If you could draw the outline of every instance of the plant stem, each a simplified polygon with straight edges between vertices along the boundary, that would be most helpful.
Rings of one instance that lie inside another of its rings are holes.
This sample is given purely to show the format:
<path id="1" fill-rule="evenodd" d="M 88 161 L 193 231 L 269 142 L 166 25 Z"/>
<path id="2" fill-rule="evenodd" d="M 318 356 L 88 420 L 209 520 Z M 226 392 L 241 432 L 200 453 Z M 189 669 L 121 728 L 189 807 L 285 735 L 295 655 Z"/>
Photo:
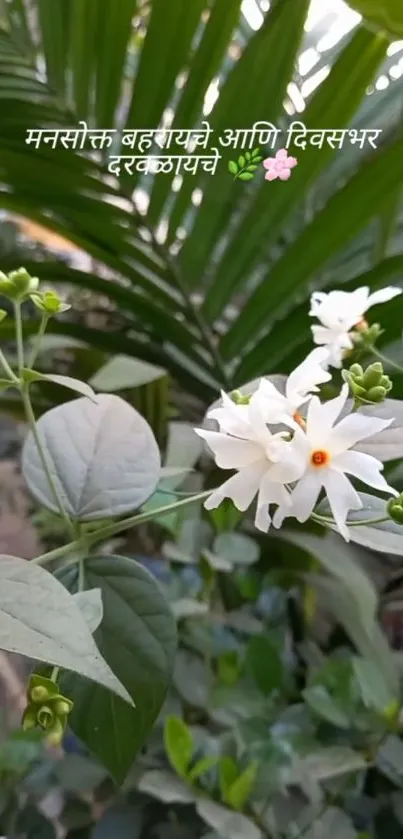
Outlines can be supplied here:
<path id="1" fill-rule="evenodd" d="M 32 407 L 27 384 L 20 384 L 20 391 L 28 424 L 33 435 L 41 462 L 50 488 L 57 506 L 68 530 L 75 540 L 76 532 L 73 524 L 65 509 L 64 504 L 56 484 L 51 473 L 47 459 L 37 428 L 35 417 Z"/>
<path id="2" fill-rule="evenodd" d="M 56 683 L 59 675 L 60 669 L 60 668 L 56 666 L 54 667 L 53 668 L 50 677 L 51 680 Z"/>
<path id="3" fill-rule="evenodd" d="M 173 504 L 167 505 L 157 509 L 134 515 L 124 520 L 106 525 L 90 533 L 86 533 L 84 537 L 75 539 L 67 545 L 53 550 L 37 557 L 30 561 L 34 563 L 43 565 L 55 559 L 61 558 L 75 551 L 79 552 L 85 546 L 89 547 L 98 542 L 103 541 L 119 533 L 150 520 L 157 518 L 191 503 L 200 501 L 206 498 L 211 494 L 212 490 L 208 490 L 197 494 L 190 498 L 185 498 L 178 501 Z M 79 562 L 81 556 L 77 556 L 75 562 Z"/>
<path id="4" fill-rule="evenodd" d="M 14 308 L 16 331 L 17 352 L 18 364 L 18 371 L 21 379 L 23 367 L 24 367 L 24 355 L 23 332 L 22 326 L 21 305 L 21 301 L 15 301 L 14 304 Z"/>
<path id="5" fill-rule="evenodd" d="M 389 516 L 383 516 L 376 518 L 346 522 L 347 526 L 352 527 L 356 527 L 368 525 L 372 525 L 391 520 Z M 329 526 L 330 525 L 334 525 L 335 523 L 334 519 L 315 513 L 312 513 L 311 518 L 315 521 L 323 525 Z"/>
<path id="6" fill-rule="evenodd" d="M 9 364 L 2 351 L 0 349 L 0 362 L 5 372 L 13 383 L 17 386 L 21 385 L 18 376 L 14 372 Z"/>
<path id="7" fill-rule="evenodd" d="M 35 362 L 39 353 L 43 337 L 44 337 L 49 319 L 49 315 L 46 313 L 42 313 L 42 317 L 40 325 L 34 341 L 34 344 L 32 348 L 31 354 L 28 361 L 28 366 L 31 370 Z"/>
<path id="8" fill-rule="evenodd" d="M 370 349 L 374 355 L 386 364 L 395 369 L 401 373 L 403 373 L 403 367 L 401 366 L 385 355 L 374 346 L 371 346 Z"/>

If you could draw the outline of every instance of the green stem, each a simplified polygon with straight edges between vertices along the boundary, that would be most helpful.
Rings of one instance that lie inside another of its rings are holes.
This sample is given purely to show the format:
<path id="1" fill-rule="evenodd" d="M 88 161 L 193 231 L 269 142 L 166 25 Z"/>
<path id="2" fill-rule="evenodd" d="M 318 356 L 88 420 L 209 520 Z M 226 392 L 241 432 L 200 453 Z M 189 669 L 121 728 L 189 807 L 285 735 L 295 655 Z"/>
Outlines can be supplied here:
<path id="1" fill-rule="evenodd" d="M 369 519 L 346 522 L 348 527 L 355 527 L 378 524 L 390 520 L 390 516 L 381 516 L 383 517 Z M 329 517 L 323 516 L 316 513 L 312 513 L 311 518 L 318 523 L 327 526 L 331 525 L 335 525 L 335 521 Z"/>
<path id="2" fill-rule="evenodd" d="M 20 386 L 20 381 L 18 377 L 14 372 L 9 364 L 2 351 L 0 349 L 0 362 L 5 372 L 9 378 L 16 386 Z"/>
<path id="3" fill-rule="evenodd" d="M 18 371 L 21 379 L 24 364 L 24 352 L 23 331 L 22 327 L 21 304 L 20 300 L 14 303 L 14 308 L 16 331 L 17 350 L 18 366 Z"/>
<path id="4" fill-rule="evenodd" d="M 65 509 L 64 504 L 56 484 L 51 473 L 45 452 L 39 435 L 27 385 L 23 383 L 20 387 L 20 391 L 27 420 L 31 431 L 33 435 L 41 462 L 44 471 L 50 488 L 57 506 L 61 515 L 65 522 L 67 528 L 74 540 L 76 536 L 76 531 L 72 522 Z"/>
<path id="5" fill-rule="evenodd" d="M 28 367 L 32 369 L 39 353 L 43 337 L 44 337 L 49 319 L 49 315 L 47 313 L 43 313 L 39 329 L 35 338 L 31 353 L 28 362 Z"/>
<path id="6" fill-rule="evenodd" d="M 401 373 L 403 373 L 403 367 L 401 366 L 385 355 L 374 346 L 371 346 L 370 349 L 374 355 L 386 364 L 395 369 Z"/>
<path id="7" fill-rule="evenodd" d="M 89 547 L 98 542 L 106 540 L 113 536 L 126 530 L 153 519 L 157 518 L 189 504 L 203 500 L 209 496 L 213 490 L 208 490 L 197 494 L 190 498 L 181 499 L 173 504 L 167 505 L 157 509 L 134 515 L 122 521 L 112 523 L 104 526 L 90 533 L 86 533 L 84 538 L 75 539 L 67 545 L 53 550 L 37 557 L 30 561 L 34 563 L 43 565 L 53 560 L 61 558 L 75 551 L 79 552 L 85 546 Z M 77 556 L 74 562 L 79 562 L 81 556 Z"/>
<path id="8" fill-rule="evenodd" d="M 53 682 L 57 683 L 58 678 L 60 670 L 60 668 L 56 666 L 54 667 L 53 668 L 50 677 L 50 678 Z"/>

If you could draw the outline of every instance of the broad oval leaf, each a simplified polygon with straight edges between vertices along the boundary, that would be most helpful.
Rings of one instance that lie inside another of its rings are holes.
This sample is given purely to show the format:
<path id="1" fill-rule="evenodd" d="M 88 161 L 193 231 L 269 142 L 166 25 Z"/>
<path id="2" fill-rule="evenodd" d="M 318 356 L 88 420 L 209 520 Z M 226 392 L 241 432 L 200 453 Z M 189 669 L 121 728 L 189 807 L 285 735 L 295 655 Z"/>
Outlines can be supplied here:
<path id="1" fill-rule="evenodd" d="M 187 773 L 191 760 L 193 752 L 193 740 L 191 731 L 184 721 L 179 717 L 171 715 L 165 719 L 164 738 L 165 749 L 172 767 L 180 777 L 186 778 Z"/>
<path id="2" fill-rule="evenodd" d="M 327 534 L 323 538 L 304 532 L 290 532 L 281 530 L 278 537 L 298 546 L 309 553 L 324 567 L 326 571 L 340 582 L 353 599 L 360 616 L 362 622 L 368 629 L 372 627 L 374 623 L 377 605 L 377 597 L 375 589 L 371 581 L 362 568 L 359 563 L 358 549 L 346 544 L 339 538 L 332 534 Z"/>
<path id="3" fill-rule="evenodd" d="M 403 457 L 403 400 L 388 399 L 381 404 L 361 408 L 359 412 L 369 416 L 374 416 L 383 419 L 394 419 L 390 427 L 379 433 L 358 444 L 356 448 L 363 452 L 367 453 L 384 462 L 397 459 Z"/>
<path id="4" fill-rule="evenodd" d="M 105 392 L 115 392 L 135 388 L 147 384 L 167 375 L 166 371 L 162 368 L 134 358 L 124 355 L 116 355 L 106 362 L 91 378 L 91 385 L 98 390 Z"/>
<path id="5" fill-rule="evenodd" d="M 183 781 L 170 772 L 162 770 L 151 770 L 144 773 L 138 784 L 138 790 L 159 800 L 167 804 L 174 803 L 179 803 L 188 804 L 194 802 L 195 798 L 195 794 L 191 788 L 186 785 Z"/>
<path id="6" fill-rule="evenodd" d="M 387 515 L 387 502 L 385 498 L 378 498 L 367 493 L 359 492 L 360 497 L 363 503 L 362 509 L 355 511 L 350 511 L 347 524 L 352 524 L 348 528 L 350 540 L 362 546 L 378 552 L 403 556 L 403 527 L 390 519 L 372 524 L 358 525 L 352 523 L 364 520 L 377 519 Z M 329 515 L 330 510 L 327 504 L 321 504 L 317 510 Z M 332 529 L 336 529 L 333 525 L 329 524 Z"/>
<path id="7" fill-rule="evenodd" d="M 207 799 L 199 799 L 196 803 L 196 808 L 200 817 L 224 839 L 261 839 L 262 835 L 261 831 L 252 821 L 242 814 L 235 812 Z"/>
<path id="8" fill-rule="evenodd" d="M 100 394 L 96 403 L 84 398 L 65 403 L 50 410 L 39 419 L 37 428 L 54 481 L 68 513 L 74 519 L 88 521 L 122 515 L 139 507 L 151 494 L 158 483 L 160 471 L 160 454 L 153 434 L 148 424 L 136 410 L 116 395 Z M 42 464 L 32 432 L 30 432 L 23 447 L 22 464 L 23 473 L 31 492 L 40 503 L 54 512 L 58 510 Z"/>
<path id="9" fill-rule="evenodd" d="M 139 749 L 152 728 L 164 701 L 172 668 L 176 646 L 176 623 L 153 576 L 135 561 L 123 556 L 99 556 L 86 559 L 84 565 L 84 584 L 87 589 L 99 588 L 102 593 L 103 619 L 95 634 L 97 644 L 103 656 L 133 698 L 136 707 L 131 707 L 101 688 L 88 685 L 76 676 L 68 674 L 62 676 L 61 687 L 75 702 L 71 718 L 71 726 L 77 735 L 108 769 L 118 782 L 123 781 Z M 77 569 L 64 571 L 61 578 L 71 592 L 77 589 Z"/>
<path id="10" fill-rule="evenodd" d="M 102 685 L 115 693 L 127 701 L 118 700 L 129 710 L 132 703 L 130 696 L 101 655 L 94 641 L 81 610 L 76 601 L 58 580 L 38 565 L 19 558 L 2 555 L 0 559 L 0 648 L 43 662 L 78 673 Z M 94 685 L 86 682 L 88 691 L 93 692 Z"/>

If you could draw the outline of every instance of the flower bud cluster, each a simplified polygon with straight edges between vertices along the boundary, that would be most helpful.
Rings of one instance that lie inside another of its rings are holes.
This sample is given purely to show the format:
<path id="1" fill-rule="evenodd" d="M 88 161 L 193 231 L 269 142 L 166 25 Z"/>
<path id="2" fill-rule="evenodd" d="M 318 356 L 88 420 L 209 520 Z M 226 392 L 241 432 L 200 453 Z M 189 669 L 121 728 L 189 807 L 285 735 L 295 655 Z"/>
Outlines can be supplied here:
<path id="1" fill-rule="evenodd" d="M 25 731 L 37 728 L 41 729 L 45 732 L 47 742 L 53 746 L 58 746 L 62 741 L 67 723 L 67 719 L 73 707 L 73 702 L 61 694 L 57 683 L 50 679 L 34 674 L 30 679 L 27 692 L 28 704 L 23 715 L 22 727 Z"/>

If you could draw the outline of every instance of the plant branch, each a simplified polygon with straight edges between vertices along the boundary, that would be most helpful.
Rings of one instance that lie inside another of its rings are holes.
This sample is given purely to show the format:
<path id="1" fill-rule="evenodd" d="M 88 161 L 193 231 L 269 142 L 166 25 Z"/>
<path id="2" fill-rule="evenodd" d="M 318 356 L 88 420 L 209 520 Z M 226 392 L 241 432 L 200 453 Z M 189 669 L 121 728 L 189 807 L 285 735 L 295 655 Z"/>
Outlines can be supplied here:
<path id="1" fill-rule="evenodd" d="M 31 560 L 33 563 L 44 565 L 53 560 L 61 558 L 77 550 L 79 554 L 83 547 L 89 547 L 98 542 L 108 539 L 117 534 L 150 520 L 152 520 L 189 504 L 200 501 L 208 497 L 213 490 L 207 490 L 191 497 L 182 499 L 172 504 L 164 506 L 160 508 L 135 515 L 123 520 L 106 525 L 90 533 L 86 533 L 85 536 L 74 540 L 67 545 L 55 549 Z M 81 555 L 78 555 L 74 562 L 79 562 Z"/>
<path id="2" fill-rule="evenodd" d="M 47 313 L 43 313 L 40 325 L 38 331 L 36 335 L 32 349 L 31 354 L 28 361 L 28 367 L 32 369 L 39 353 L 43 337 L 44 337 L 49 319 L 49 315 Z"/>

